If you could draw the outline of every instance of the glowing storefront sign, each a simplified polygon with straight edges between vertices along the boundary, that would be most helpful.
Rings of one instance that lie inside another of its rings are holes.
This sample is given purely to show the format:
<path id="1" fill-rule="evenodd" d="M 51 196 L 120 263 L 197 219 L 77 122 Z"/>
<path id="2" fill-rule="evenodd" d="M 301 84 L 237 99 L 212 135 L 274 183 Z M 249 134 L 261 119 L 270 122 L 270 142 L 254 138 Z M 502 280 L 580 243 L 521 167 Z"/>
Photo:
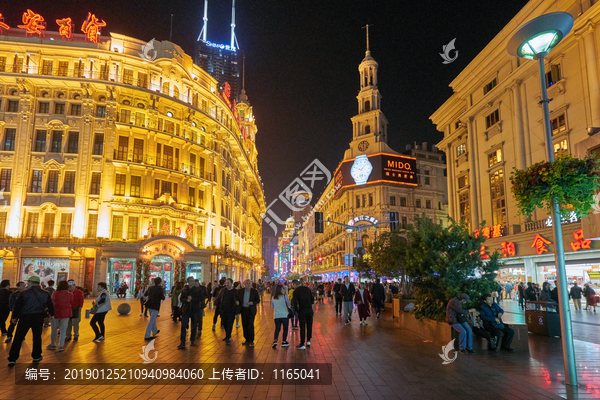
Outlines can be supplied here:
<path id="1" fill-rule="evenodd" d="M 0 34 L 2 31 L 2 29 L 6 29 L 8 30 L 11 28 L 5 23 L 4 22 L 4 18 L 0 12 Z"/>
<path id="2" fill-rule="evenodd" d="M 571 247 L 572 247 L 573 251 L 577 251 L 581 249 L 591 249 L 591 240 L 585 240 L 584 237 L 582 229 L 579 230 L 572 233 L 576 241 L 570 243 Z"/>
<path id="3" fill-rule="evenodd" d="M 207 46 L 223 50 L 231 51 L 232 52 L 236 52 L 236 48 L 229 45 L 213 43 L 209 41 L 206 41 L 204 42 Z"/>
<path id="4" fill-rule="evenodd" d="M 479 254 L 480 252 L 481 259 L 489 259 L 490 257 L 487 253 L 485 245 L 481 245 Z"/>
<path id="5" fill-rule="evenodd" d="M 550 244 L 552 243 L 538 234 L 536 234 L 536 236 L 532 245 L 531 248 L 536 248 L 536 251 L 539 256 L 545 252 L 548 252 L 548 249 L 546 248 L 546 244 Z"/>
<path id="6" fill-rule="evenodd" d="M 481 229 L 478 229 L 474 231 L 474 235 L 477 239 L 480 235 L 487 239 L 499 237 L 503 236 L 502 229 L 503 231 L 503 226 L 499 224 L 497 224 L 490 227 L 485 227 Z"/>
<path id="7" fill-rule="evenodd" d="M 503 241 L 501 247 L 503 256 L 506 257 L 516 256 L 516 250 L 515 245 L 513 242 L 509 242 Z"/>
<path id="8" fill-rule="evenodd" d="M 74 24 L 72 22 L 71 18 L 64 18 L 62 19 L 57 19 L 56 22 L 59 26 L 59 32 L 60 34 L 63 39 L 71 39 L 72 35 L 72 32 Z"/>
<path id="9" fill-rule="evenodd" d="M 351 219 L 348 223 L 348 225 L 352 226 L 356 223 L 362 221 L 370 222 L 370 223 L 374 224 L 374 225 L 378 223 L 378 221 L 375 217 L 362 215 Z"/>
<path id="10" fill-rule="evenodd" d="M 86 35 L 87 42 L 97 43 L 100 32 L 100 28 L 106 26 L 106 24 L 103 20 L 101 21 L 94 15 L 88 12 L 88 18 L 84 22 L 81 29 Z"/>
<path id="11" fill-rule="evenodd" d="M 26 29 L 26 34 L 35 34 L 41 36 L 43 31 L 45 31 L 46 27 L 46 23 L 44 22 L 44 18 L 39 14 L 34 13 L 32 10 L 28 9 L 26 13 L 23 14 L 22 20 L 24 25 L 18 25 L 19 29 L 20 28 Z"/>

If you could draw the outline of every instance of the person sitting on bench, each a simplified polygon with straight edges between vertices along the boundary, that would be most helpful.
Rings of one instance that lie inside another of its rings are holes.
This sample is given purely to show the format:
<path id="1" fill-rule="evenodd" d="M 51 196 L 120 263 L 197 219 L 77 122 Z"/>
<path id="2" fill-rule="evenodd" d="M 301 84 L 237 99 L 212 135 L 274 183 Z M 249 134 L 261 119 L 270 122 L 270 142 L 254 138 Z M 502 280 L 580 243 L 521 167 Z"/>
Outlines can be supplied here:
<path id="1" fill-rule="evenodd" d="M 502 341 L 501 350 L 512 352 L 515 350 L 510 347 L 514 336 L 514 330 L 509 327 L 508 325 L 503 323 L 501 318 L 504 312 L 498 304 L 494 303 L 491 294 L 487 294 L 482 297 L 483 303 L 480 308 L 484 328 L 493 336 L 498 338 L 503 337 Z"/>
<path id="2" fill-rule="evenodd" d="M 485 329 L 481 321 L 480 314 L 476 309 L 469 309 L 471 316 L 469 323 L 473 332 L 474 333 L 479 336 L 482 337 L 488 341 L 488 350 L 493 351 L 498 351 L 497 347 L 498 337 L 491 336 L 490 332 Z"/>

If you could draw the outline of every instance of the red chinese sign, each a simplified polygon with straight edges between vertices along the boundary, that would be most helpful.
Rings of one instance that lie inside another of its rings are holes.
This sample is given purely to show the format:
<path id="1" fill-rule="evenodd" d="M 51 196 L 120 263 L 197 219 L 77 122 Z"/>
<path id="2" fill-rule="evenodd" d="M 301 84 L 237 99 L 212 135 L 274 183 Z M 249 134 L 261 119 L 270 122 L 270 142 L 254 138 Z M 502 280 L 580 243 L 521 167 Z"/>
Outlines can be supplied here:
<path id="1" fill-rule="evenodd" d="M 188 224 L 186 230 L 186 237 L 187 239 L 191 239 L 193 235 L 193 225 L 189 224 Z"/>
<path id="2" fill-rule="evenodd" d="M 26 29 L 26 34 L 35 34 L 41 36 L 43 32 L 46 28 L 46 23 L 41 15 L 34 13 L 32 10 L 28 9 L 26 13 L 23 14 L 22 20 L 24 25 L 18 25 L 19 29 L 20 28 Z"/>
<path id="3" fill-rule="evenodd" d="M 64 18 L 59 20 L 57 18 L 56 22 L 59 26 L 59 32 L 62 38 L 65 39 L 71 39 L 72 35 L 72 32 L 74 24 L 72 22 L 71 18 Z"/>
<path id="4" fill-rule="evenodd" d="M 6 24 L 4 22 L 4 18 L 0 12 L 0 34 L 2 31 L 2 29 L 6 29 L 8 30 L 11 28 Z"/>
<path id="5" fill-rule="evenodd" d="M 223 88 L 222 96 L 223 98 L 230 108 L 231 108 L 231 103 L 230 99 L 231 93 L 231 88 L 229 84 L 229 83 L 226 82 L 224 85 L 224 90 Z"/>
<path id="6" fill-rule="evenodd" d="M 502 226 L 501 224 L 497 224 L 490 227 L 485 227 L 481 229 L 478 229 L 474 231 L 474 235 L 477 239 L 480 235 L 487 239 L 499 237 L 503 236 L 502 230 Z"/>
<path id="7" fill-rule="evenodd" d="M 480 253 L 481 259 L 488 259 L 491 257 L 487 254 L 486 247 L 487 246 L 482 245 L 480 248 Z"/>
<path id="8" fill-rule="evenodd" d="M 512 242 L 508 242 L 504 241 L 501 246 L 502 253 L 504 257 L 511 257 L 516 255 L 516 251 L 515 244 Z"/>
<path id="9" fill-rule="evenodd" d="M 579 230 L 572 233 L 576 241 L 570 243 L 573 250 L 573 251 L 577 251 L 581 249 L 591 249 L 591 240 L 585 240 L 584 238 L 582 229 Z"/>
<path id="10" fill-rule="evenodd" d="M 546 247 L 547 244 L 551 244 L 552 243 L 538 234 L 536 234 L 536 236 L 532 245 L 531 248 L 536 248 L 536 251 L 539 256 L 545 252 L 548 252 L 548 249 Z"/>
<path id="11" fill-rule="evenodd" d="M 106 24 L 103 20 L 101 21 L 94 15 L 88 12 L 88 17 L 83 24 L 81 29 L 86 35 L 86 39 L 88 42 L 97 43 L 98 39 L 98 35 L 100 34 L 100 28 L 106 26 Z"/>

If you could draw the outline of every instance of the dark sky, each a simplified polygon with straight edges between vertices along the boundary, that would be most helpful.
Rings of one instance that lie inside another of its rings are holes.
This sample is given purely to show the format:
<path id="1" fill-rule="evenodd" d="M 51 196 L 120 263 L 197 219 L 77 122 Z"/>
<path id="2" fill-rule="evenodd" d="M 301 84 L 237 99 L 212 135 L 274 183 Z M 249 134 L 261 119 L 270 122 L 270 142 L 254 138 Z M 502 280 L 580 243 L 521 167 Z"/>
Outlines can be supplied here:
<path id="1" fill-rule="evenodd" d="M 240 46 L 246 55 L 246 90 L 254 110 L 258 126 L 259 168 L 268 205 L 316 157 L 333 171 L 340 161 L 352 137 L 351 117 L 357 113 L 356 95 L 359 89 L 358 66 L 364 57 L 366 43 L 364 25 L 372 24 L 370 41 L 372 54 L 379 64 L 379 89 L 383 97 L 382 108 L 389 122 L 389 145 L 401 152 L 407 143 L 427 141 L 431 146 L 442 138 L 428 118 L 452 93 L 449 84 L 528 1 L 522 0 L 385 1 L 289 0 L 236 0 L 236 32 Z M 48 21 L 48 30 L 57 30 L 53 20 L 71 16 L 78 31 L 89 10 L 108 23 L 102 33 L 115 32 L 146 40 L 168 40 L 170 14 L 174 14 L 173 41 L 192 54 L 193 45 L 202 27 L 203 1 L 106 0 L 102 1 L 29 0 L 22 2 L 1 2 L 0 11 L 10 26 L 16 26 L 27 7 L 39 13 Z M 231 0 L 209 0 L 208 41 L 229 43 L 231 16 Z M 439 54 L 443 46 L 455 38 L 459 56 L 452 64 L 444 64 Z M 287 216 L 284 207 L 278 207 L 277 211 L 283 217 Z"/>

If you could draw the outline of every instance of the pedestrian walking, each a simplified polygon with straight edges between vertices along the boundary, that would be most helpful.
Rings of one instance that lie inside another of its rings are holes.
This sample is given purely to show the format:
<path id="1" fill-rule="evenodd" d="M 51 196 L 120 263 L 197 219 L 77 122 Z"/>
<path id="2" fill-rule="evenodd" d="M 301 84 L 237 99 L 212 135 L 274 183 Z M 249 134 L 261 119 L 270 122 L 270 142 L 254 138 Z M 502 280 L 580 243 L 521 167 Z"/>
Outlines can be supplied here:
<path id="1" fill-rule="evenodd" d="M 287 347 L 290 345 L 287 341 L 289 324 L 289 320 L 288 316 L 291 310 L 291 303 L 286 295 L 282 285 L 277 285 L 271 299 L 271 305 L 274 311 L 274 318 L 275 328 L 274 341 L 271 348 L 276 348 L 281 329 L 283 326 L 282 340 L 281 347 Z"/>
<path id="2" fill-rule="evenodd" d="M 584 310 L 590 310 L 590 312 L 593 306 L 593 311 L 596 312 L 596 310 L 597 302 L 594 289 L 591 288 L 589 283 L 586 283 L 585 286 L 583 293 L 586 299 L 586 309 Z"/>
<path id="3" fill-rule="evenodd" d="M 239 328 L 241 326 L 240 323 L 240 311 L 238 307 L 235 317 L 236 328 Z M 238 289 L 240 289 L 240 282 L 235 282 L 234 284 L 234 288 L 237 292 Z"/>
<path id="4" fill-rule="evenodd" d="M 255 346 L 254 341 L 255 335 L 254 328 L 254 324 L 257 308 L 261 301 L 259 293 L 257 289 L 252 288 L 252 282 L 248 278 L 244 283 L 244 288 L 237 291 L 237 300 L 241 307 L 241 314 L 243 333 L 245 340 L 243 344 L 251 347 Z"/>
<path id="5" fill-rule="evenodd" d="M 221 314 L 221 321 L 224 326 L 226 335 L 223 341 L 225 341 L 227 345 L 231 345 L 231 337 L 233 325 L 239 304 L 237 300 L 237 292 L 233 285 L 233 280 L 228 277 L 225 283 L 225 288 L 220 291 L 215 303 L 219 307 Z"/>
<path id="6" fill-rule="evenodd" d="M 74 341 L 78 341 L 79 333 L 79 326 L 81 319 L 81 311 L 83 307 L 84 303 L 84 296 L 83 292 L 76 287 L 76 283 L 72 278 L 68 282 L 68 290 L 72 293 L 71 310 L 71 317 L 68 322 L 65 341 L 70 341 L 72 338 Z"/>
<path id="7" fill-rule="evenodd" d="M 44 290 L 48 292 L 51 296 L 55 290 L 54 286 L 55 282 L 54 280 L 48 280 L 47 285 L 47 286 Z M 44 327 L 51 327 L 51 325 L 49 317 L 47 316 L 44 321 Z"/>
<path id="8" fill-rule="evenodd" d="M 9 316 L 10 312 L 9 300 L 11 295 L 10 286 L 10 280 L 2 280 L 0 283 L 0 327 L 1 335 L 3 336 L 7 335 L 6 322 Z"/>
<path id="9" fill-rule="evenodd" d="M 293 282 L 294 289 L 292 303 L 297 309 L 300 327 L 300 343 L 295 349 L 301 350 L 305 350 L 305 344 L 310 347 L 311 343 L 313 318 L 314 314 L 313 308 L 314 304 L 314 298 L 310 289 L 304 285 L 303 281 L 294 280 Z"/>
<path id="10" fill-rule="evenodd" d="M 261 302 L 263 301 L 263 297 L 265 290 L 265 284 L 261 281 L 263 280 L 259 279 L 257 284 L 257 288 L 256 288 L 260 297 Z"/>
<path id="11" fill-rule="evenodd" d="M 200 288 L 195 286 L 195 281 L 193 276 L 187 277 L 187 285 L 182 290 L 180 298 L 182 321 L 181 327 L 180 342 L 178 349 L 185 349 L 186 345 L 187 330 L 190 329 L 190 342 L 191 346 L 196 346 L 195 342 L 197 334 L 198 324 L 198 318 L 200 311 L 200 307 L 201 297 Z"/>
<path id="12" fill-rule="evenodd" d="M 137 290 L 136 299 L 141 302 L 140 303 L 141 307 L 141 311 L 140 316 L 148 317 L 147 311 L 147 307 L 145 305 L 146 299 L 147 301 L 145 294 L 146 290 L 146 286 L 143 282 L 142 284 L 140 284 Z"/>
<path id="13" fill-rule="evenodd" d="M 290 301 L 291 307 L 291 311 L 293 315 L 291 319 L 292 330 L 298 330 L 299 322 L 297 310 L 295 306 L 292 302 L 293 297 L 294 287 L 293 283 L 291 283 L 291 288 L 290 288 L 286 285 L 285 287 L 287 291 L 288 300 Z"/>
<path id="14" fill-rule="evenodd" d="M 95 337 L 93 341 L 95 343 L 105 339 L 105 327 L 104 322 L 107 312 L 112 310 L 109 292 L 107 290 L 107 286 L 105 282 L 101 282 L 97 284 L 97 289 L 99 294 L 95 301 L 92 302 L 93 306 L 92 310 L 94 315 L 90 321 L 90 325 L 95 333 Z"/>
<path id="15" fill-rule="evenodd" d="M 213 325 L 212 330 L 215 331 L 218 318 L 221 316 L 221 312 L 220 305 L 217 304 L 216 300 L 218 297 L 221 291 L 225 288 L 226 280 L 227 279 L 223 278 L 219 281 L 219 285 L 215 286 L 213 289 L 212 294 L 214 307 L 215 311 L 213 319 Z M 224 326 L 223 321 L 221 317 L 221 327 L 223 330 Z"/>
<path id="16" fill-rule="evenodd" d="M 353 308 L 353 303 L 354 297 L 356 290 L 353 284 L 348 277 L 344 277 L 344 283 L 341 287 L 341 294 L 343 299 L 344 307 L 344 312 L 345 324 L 348 325 L 351 323 L 351 319 Z"/>
<path id="17" fill-rule="evenodd" d="M 42 361 L 42 340 L 41 336 L 45 317 L 49 315 L 52 320 L 54 316 L 54 306 L 49 293 L 40 288 L 40 278 L 36 276 L 31 276 L 27 282 L 28 289 L 23 291 L 17 296 L 12 316 L 12 322 L 17 324 L 15 336 L 9 352 L 8 363 L 9 366 L 14 366 L 19 357 L 22 343 L 31 328 L 33 338 L 32 355 L 33 362 L 38 362 Z"/>
<path id="18" fill-rule="evenodd" d="M 203 325 L 203 319 L 205 315 L 205 311 L 204 310 L 206 306 L 208 297 L 208 291 L 206 287 L 203 283 L 200 285 L 199 280 L 195 279 L 195 286 L 199 288 L 200 292 L 199 301 L 200 309 L 198 315 L 198 326 L 196 338 L 197 339 L 202 335 Z"/>
<path id="19" fill-rule="evenodd" d="M 11 317 L 9 326 L 7 330 L 7 338 L 4 343 L 9 343 L 13 340 L 13 335 L 16 325 L 16 321 L 14 318 L 14 307 L 17 298 L 20 293 L 25 290 L 26 286 L 24 282 L 17 282 L 17 291 L 10 294 L 9 301 L 9 308 L 11 312 Z"/>
<path id="20" fill-rule="evenodd" d="M 382 308 L 383 301 L 385 300 L 385 293 L 383 285 L 380 282 L 380 278 L 377 278 L 375 283 L 372 285 L 370 293 L 372 298 L 372 303 L 374 307 L 377 319 L 380 319 Z"/>
<path id="21" fill-rule="evenodd" d="M 343 297 L 341 293 L 342 281 L 339 277 L 335 286 L 334 284 L 333 290 L 335 298 L 335 306 L 336 316 L 338 316 L 342 314 L 342 309 Z"/>
<path id="22" fill-rule="evenodd" d="M 176 323 L 181 320 L 179 297 L 182 292 L 183 288 L 183 282 L 177 282 L 173 289 L 171 293 L 171 299 L 172 319 L 174 323 Z"/>
<path id="23" fill-rule="evenodd" d="M 518 298 L 519 307 L 523 309 L 525 308 L 525 292 L 524 283 L 522 282 L 520 282 L 517 288 Z"/>
<path id="24" fill-rule="evenodd" d="M 153 279 L 154 285 L 148 288 L 147 293 L 148 298 L 146 304 L 150 314 L 150 319 L 148 322 L 145 334 L 145 340 L 149 341 L 156 337 L 159 332 L 158 327 L 157 329 L 156 319 L 159 313 L 161 303 L 165 298 L 164 290 L 161 284 L 162 280 L 159 276 Z"/>
<path id="25" fill-rule="evenodd" d="M 355 292 L 354 302 L 357 306 L 357 310 L 359 317 L 361 325 L 368 325 L 366 318 L 370 316 L 369 310 L 371 298 L 368 288 L 367 290 L 364 283 L 359 283 L 359 290 Z"/>
<path id="26" fill-rule="evenodd" d="M 60 329 L 58 348 L 59 353 L 60 352 L 64 351 L 64 344 L 67 330 L 68 322 L 72 315 L 71 303 L 72 303 L 73 296 L 69 290 L 69 283 L 63 280 L 58 282 L 57 288 L 51 295 L 55 311 L 54 317 L 51 322 L 51 342 L 47 347 L 48 350 L 56 350 L 57 333 Z"/>
<path id="27" fill-rule="evenodd" d="M 578 286 L 577 282 L 575 282 L 573 287 L 571 288 L 569 293 L 569 297 L 573 299 L 573 302 L 576 310 L 581 310 L 581 303 L 582 291 L 581 287 Z"/>

